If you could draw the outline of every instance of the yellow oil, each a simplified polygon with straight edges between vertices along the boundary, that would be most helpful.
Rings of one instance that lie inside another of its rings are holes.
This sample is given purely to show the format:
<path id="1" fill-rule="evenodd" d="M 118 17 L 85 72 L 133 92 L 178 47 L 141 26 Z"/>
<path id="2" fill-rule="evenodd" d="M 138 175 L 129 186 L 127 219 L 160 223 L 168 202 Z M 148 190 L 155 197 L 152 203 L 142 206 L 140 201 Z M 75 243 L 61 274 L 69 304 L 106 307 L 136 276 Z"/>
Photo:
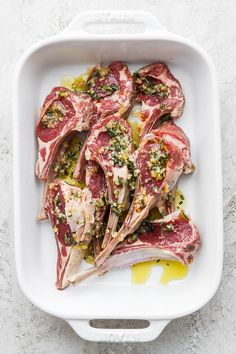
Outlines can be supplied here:
<path id="1" fill-rule="evenodd" d="M 69 89 L 72 89 L 72 86 L 75 79 L 75 77 L 67 75 L 68 76 L 63 77 L 61 81 L 60 85 Z"/>
<path id="2" fill-rule="evenodd" d="M 182 191 L 178 188 L 176 192 L 175 199 L 175 208 L 177 209 L 184 210 L 186 207 L 186 200 L 184 195 Z"/>
<path id="3" fill-rule="evenodd" d="M 75 91 L 82 92 L 86 91 L 86 83 L 93 69 L 93 67 L 89 67 L 86 72 L 80 75 L 75 77 L 70 75 L 65 75 L 67 76 L 63 77 L 60 84 L 62 86 Z"/>
<path id="4" fill-rule="evenodd" d="M 140 109 L 138 110 L 134 110 L 131 112 L 131 116 L 136 118 L 140 118 L 141 110 Z"/>
<path id="5" fill-rule="evenodd" d="M 139 145 L 140 141 L 140 127 L 138 122 L 136 121 L 128 120 L 129 125 L 131 126 L 131 130 L 133 143 L 136 149 Z"/>
<path id="6" fill-rule="evenodd" d="M 153 267 L 158 266 L 162 267 L 162 273 L 160 279 L 160 284 L 165 285 L 173 281 L 184 279 L 188 273 L 188 266 L 176 261 L 158 260 L 160 261 L 149 261 L 136 264 L 131 267 L 132 283 L 135 284 L 145 284 L 149 278 Z"/>

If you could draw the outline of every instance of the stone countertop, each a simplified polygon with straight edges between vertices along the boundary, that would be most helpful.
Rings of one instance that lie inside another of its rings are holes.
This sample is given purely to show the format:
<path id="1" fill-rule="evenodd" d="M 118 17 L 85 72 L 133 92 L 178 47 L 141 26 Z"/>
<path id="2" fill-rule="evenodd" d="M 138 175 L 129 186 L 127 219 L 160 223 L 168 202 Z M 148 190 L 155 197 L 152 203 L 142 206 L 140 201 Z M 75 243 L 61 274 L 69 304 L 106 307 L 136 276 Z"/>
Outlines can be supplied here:
<path id="1" fill-rule="evenodd" d="M 1 46 L 0 65 L 0 100 L 1 104 L 0 127 L 0 186 L 1 192 L 0 207 L 0 340 L 1 352 L 5 354 L 36 353 L 129 353 L 169 353 L 176 354 L 201 353 L 230 354 L 236 353 L 236 298 L 235 294 L 236 284 L 236 226 L 235 222 L 236 206 L 236 125 L 235 121 L 236 101 L 236 72 L 235 68 L 236 46 L 236 2 L 232 0 L 197 0 L 168 0 L 164 1 L 156 0 L 95 0 L 91 1 L 73 0 L 14 0 L 10 1 L 2 0 L 0 15 L 0 42 Z M 12 123 L 11 80 L 16 62 L 25 49 L 42 38 L 58 33 L 65 28 L 72 18 L 79 12 L 90 10 L 106 10 L 104 9 L 147 10 L 156 15 L 163 25 L 171 31 L 184 36 L 196 42 L 208 51 L 216 64 L 219 80 L 223 154 L 225 253 L 224 269 L 221 285 L 215 297 L 199 311 L 189 316 L 171 322 L 156 341 L 140 344 L 119 344 L 87 342 L 78 337 L 64 321 L 45 314 L 30 303 L 22 293 L 18 286 L 15 271 L 13 239 L 12 156 L 12 143 L 11 139 Z"/>

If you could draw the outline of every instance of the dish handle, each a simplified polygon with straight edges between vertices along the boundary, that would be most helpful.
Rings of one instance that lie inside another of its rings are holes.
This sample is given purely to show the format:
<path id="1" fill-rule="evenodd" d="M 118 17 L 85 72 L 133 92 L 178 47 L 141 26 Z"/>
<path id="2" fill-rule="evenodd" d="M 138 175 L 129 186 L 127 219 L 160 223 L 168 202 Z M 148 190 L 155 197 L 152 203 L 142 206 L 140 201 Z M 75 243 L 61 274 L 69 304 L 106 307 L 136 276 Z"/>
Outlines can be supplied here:
<path id="1" fill-rule="evenodd" d="M 140 11 L 92 11 L 90 12 L 83 12 L 78 15 L 73 19 L 65 30 L 64 34 L 70 33 L 74 33 L 79 34 L 83 36 L 87 36 L 92 35 L 93 37 L 99 35 L 104 35 L 108 37 L 112 35 L 113 37 L 122 34 L 139 36 L 156 34 L 158 32 L 168 32 L 160 23 L 155 16 L 148 12 Z"/>
<path id="2" fill-rule="evenodd" d="M 124 329 L 120 328 L 116 329 L 110 328 L 95 328 L 91 326 L 89 320 L 67 320 L 68 323 L 79 336 L 84 339 L 89 341 L 104 342 L 145 342 L 153 340 L 157 338 L 170 321 L 171 320 L 159 320 L 149 321 L 150 325 L 146 328 L 140 328 Z"/>

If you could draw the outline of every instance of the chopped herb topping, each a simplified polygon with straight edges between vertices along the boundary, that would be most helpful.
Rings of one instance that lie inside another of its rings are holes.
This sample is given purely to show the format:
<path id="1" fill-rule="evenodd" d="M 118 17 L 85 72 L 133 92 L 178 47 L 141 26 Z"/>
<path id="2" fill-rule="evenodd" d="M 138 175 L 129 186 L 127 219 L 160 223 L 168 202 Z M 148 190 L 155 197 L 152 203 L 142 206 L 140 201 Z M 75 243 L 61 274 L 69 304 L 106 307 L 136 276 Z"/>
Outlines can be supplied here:
<path id="1" fill-rule="evenodd" d="M 128 164 L 129 160 L 129 155 L 130 153 L 129 148 L 131 141 L 131 140 L 127 133 L 128 133 L 128 129 L 121 124 L 117 121 L 111 121 L 105 126 L 108 134 L 112 139 L 110 141 L 108 146 L 104 147 L 104 150 L 108 151 L 111 159 L 113 161 L 114 165 L 119 165 L 117 166 L 121 167 Z"/>
<path id="2" fill-rule="evenodd" d="M 95 257 L 94 252 L 93 242 L 92 241 L 89 245 L 85 245 L 87 246 L 86 249 L 85 255 L 84 258 L 85 261 L 90 264 L 94 264 Z"/>
<path id="3" fill-rule="evenodd" d="M 58 192 L 53 200 L 55 216 L 56 216 L 56 224 L 62 223 L 66 221 L 66 216 L 64 212 L 62 210 L 62 204 L 61 200 L 60 193 Z"/>
<path id="4" fill-rule="evenodd" d="M 114 82 L 112 83 L 109 82 L 110 70 L 108 67 L 103 67 L 99 65 L 99 66 L 95 67 L 93 72 L 86 84 L 86 91 L 91 97 L 95 99 L 99 99 L 110 95 L 114 92 L 118 90 L 119 88 Z"/>
<path id="5" fill-rule="evenodd" d="M 137 233 L 139 234 L 144 233 L 151 232 L 155 229 L 154 228 L 153 224 L 147 221 L 143 221 L 139 228 L 138 227 Z"/>
<path id="6" fill-rule="evenodd" d="M 75 240 L 74 239 L 73 235 L 69 235 L 65 234 L 64 237 L 64 241 L 67 246 L 71 246 L 76 244 Z"/>
<path id="7" fill-rule="evenodd" d="M 82 187 L 82 185 L 73 179 L 73 173 L 75 169 L 77 161 L 79 157 L 82 146 L 82 141 L 78 138 L 80 137 L 76 136 L 70 141 L 65 142 L 62 147 L 60 153 L 56 162 L 54 165 L 54 171 L 56 175 L 57 178 L 60 178 L 66 180 L 70 184 Z"/>
<path id="8" fill-rule="evenodd" d="M 138 194 L 136 195 L 134 203 L 135 211 L 139 213 L 140 212 L 144 209 L 147 204 L 148 200 L 148 198 L 146 190 L 142 186 Z"/>
<path id="9" fill-rule="evenodd" d="M 159 149 L 157 150 L 156 148 L 152 148 L 150 152 L 150 159 L 147 165 L 148 165 L 149 168 L 151 172 L 151 177 L 157 180 L 161 180 L 165 177 L 166 173 L 166 166 L 168 158 L 168 154 L 162 141 L 160 141 L 159 144 Z"/>
<path id="10" fill-rule="evenodd" d="M 137 232 L 133 234 L 132 234 L 127 237 L 127 242 L 130 244 L 134 243 L 138 238 L 138 233 Z"/>
<path id="11" fill-rule="evenodd" d="M 164 98 L 164 99 L 168 98 L 169 94 L 169 90 L 167 86 L 159 81 L 159 82 L 155 79 L 151 77 L 147 76 L 148 77 L 141 77 L 138 73 L 134 73 L 134 78 L 136 86 L 136 88 L 138 93 L 142 93 L 148 95 L 157 95 Z"/>
<path id="12" fill-rule="evenodd" d="M 66 90 L 65 91 L 61 91 L 58 93 L 58 97 L 60 98 L 64 98 L 67 97 L 68 93 Z"/>
<path id="13" fill-rule="evenodd" d="M 96 200 L 95 205 L 96 211 L 98 211 L 102 209 L 108 204 L 107 200 L 106 195 L 105 193 L 101 193 L 103 194 L 98 198 Z"/>
<path id="14" fill-rule="evenodd" d="M 44 116 L 42 117 L 41 122 L 43 128 L 55 128 L 59 122 L 63 121 L 64 117 L 64 109 L 59 102 L 54 102 L 47 110 Z"/>
<path id="15" fill-rule="evenodd" d="M 168 232 L 176 230 L 174 228 L 174 224 L 172 223 L 160 223 L 161 231 Z"/>
<path id="16" fill-rule="evenodd" d="M 125 204 L 123 203 L 113 202 L 112 206 L 111 206 L 113 211 L 118 215 L 119 215 L 123 212 L 125 208 Z"/>

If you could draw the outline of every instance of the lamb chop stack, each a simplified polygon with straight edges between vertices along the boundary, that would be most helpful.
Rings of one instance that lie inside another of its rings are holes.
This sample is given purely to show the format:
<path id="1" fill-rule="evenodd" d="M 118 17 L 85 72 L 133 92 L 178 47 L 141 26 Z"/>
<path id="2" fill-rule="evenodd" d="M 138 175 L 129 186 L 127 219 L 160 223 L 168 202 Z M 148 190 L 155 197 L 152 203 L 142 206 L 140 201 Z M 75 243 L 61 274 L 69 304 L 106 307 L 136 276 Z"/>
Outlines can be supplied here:
<path id="1" fill-rule="evenodd" d="M 155 125 L 165 114 L 169 113 L 172 118 L 178 118 L 182 113 L 184 102 L 184 98 L 180 84 L 172 75 L 165 64 L 153 64 L 138 71 L 136 75 L 136 87 L 138 100 L 142 102 L 141 117 L 144 121 L 140 145 L 134 156 L 139 173 L 133 201 L 126 218 L 118 233 L 113 235 L 113 239 L 103 251 L 96 258 L 96 267 L 90 269 L 86 272 L 72 276 L 69 281 L 74 285 L 94 274 L 100 274 L 113 267 L 120 267 L 151 259 L 159 258 L 176 259 L 185 263 L 190 263 L 200 246 L 200 237 L 196 225 L 191 227 L 192 232 L 188 233 L 184 223 L 180 229 L 183 239 L 179 239 L 177 232 L 172 233 L 173 238 L 168 238 L 162 233 L 160 239 L 156 231 L 151 235 L 146 232 L 147 242 L 142 242 L 140 234 L 133 246 L 127 240 L 133 239 L 133 234 L 148 216 L 150 210 L 157 206 L 165 216 L 166 209 L 166 202 L 169 196 L 173 197 L 176 191 L 178 179 L 182 173 L 189 174 L 194 170 L 191 160 L 189 141 L 184 132 L 171 121 L 160 125 L 156 130 L 151 131 Z M 167 223 L 166 227 L 169 232 L 173 225 L 172 218 L 176 221 L 183 219 L 183 215 L 177 212 L 166 216 L 160 223 Z M 188 257 L 184 257 L 184 249 L 189 250 Z M 184 248 L 185 242 L 189 242 L 191 240 L 189 248 Z M 163 242 L 164 248 L 159 242 L 163 239 L 168 242 Z M 185 218 L 185 223 L 190 224 L 189 218 Z M 177 256 L 176 248 L 177 242 L 179 251 Z M 160 221 L 156 220 L 156 226 Z M 157 231 L 157 226 L 153 229 Z"/>
<path id="2" fill-rule="evenodd" d="M 58 250 L 57 280 L 56 284 L 58 288 L 63 288 L 68 285 L 67 276 L 81 261 L 82 255 L 81 249 L 76 249 L 77 245 L 88 245 L 93 238 L 96 255 L 100 250 L 100 242 L 99 235 L 106 210 L 106 189 L 104 172 L 95 161 L 89 161 L 86 168 L 79 169 L 79 173 L 86 170 L 86 183 L 88 187 L 81 192 L 84 196 L 90 191 L 90 199 L 95 208 L 86 209 L 84 202 L 84 197 L 73 201 L 77 218 L 83 220 L 78 227 L 71 229 L 66 216 L 61 220 L 54 211 L 58 209 L 53 200 L 56 194 L 60 201 L 63 209 L 67 204 L 62 190 L 70 190 L 74 193 L 75 188 L 61 181 L 53 181 L 56 175 L 68 168 L 68 157 L 71 157 L 71 152 L 68 148 L 75 132 L 89 131 L 95 122 L 112 113 L 116 113 L 120 116 L 125 116 L 131 108 L 134 88 L 132 77 L 127 66 L 120 62 L 115 62 L 107 67 L 98 66 L 94 68 L 86 84 L 86 91 L 76 93 L 64 87 L 55 87 L 46 98 L 42 107 L 36 130 L 39 145 L 38 160 L 36 166 L 36 176 L 45 181 L 45 186 L 41 211 L 38 217 L 41 221 L 49 216 L 56 237 Z M 85 143 L 82 149 L 77 149 L 77 153 L 73 155 L 74 159 L 80 151 L 79 159 L 83 161 L 87 144 Z M 62 237 L 69 235 L 66 239 L 73 243 L 68 245 Z M 78 184 L 69 175 L 69 183 Z M 67 229 L 67 234 L 60 236 L 63 229 Z M 79 208 L 79 203 L 83 203 L 83 208 Z M 71 258 L 74 262 L 71 268 Z M 114 228 L 116 223 L 114 217 Z"/>
<path id="3" fill-rule="evenodd" d="M 193 172 L 189 141 L 181 128 L 172 121 L 182 114 L 184 103 L 184 96 L 179 82 L 171 73 L 167 65 L 160 63 L 151 64 L 139 70 L 132 76 L 127 66 L 120 62 L 115 62 L 106 67 L 99 65 L 93 68 L 87 80 L 83 85 L 83 92 L 78 93 L 62 88 L 55 88 L 46 98 L 37 127 L 37 133 L 39 144 L 39 157 L 36 167 L 37 176 L 46 181 L 45 193 L 46 205 L 42 210 L 49 216 L 56 238 L 58 250 L 57 277 L 57 286 L 60 290 L 70 284 L 77 284 L 92 275 L 101 274 L 113 268 L 126 266 L 153 259 L 165 259 L 176 260 L 186 264 L 191 263 L 200 245 L 200 237 L 197 228 L 183 211 L 175 211 L 174 201 L 178 180 L 181 175 Z M 77 160 L 69 179 L 63 181 L 57 179 L 53 181 L 53 161 L 59 161 L 57 156 L 65 156 L 65 146 L 63 142 L 71 139 L 71 134 L 75 132 L 88 131 L 88 135 L 82 147 L 73 155 Z M 130 126 L 126 119 L 135 101 L 141 103 L 141 113 L 142 127 L 140 145 L 135 152 L 133 146 Z M 85 249 L 90 250 L 92 245 L 95 256 L 95 266 L 84 272 L 78 274 L 78 267 L 85 254 Z M 150 221 L 150 210 L 158 208 L 161 217 Z M 85 182 L 86 188 L 77 187 L 81 182 Z"/>

